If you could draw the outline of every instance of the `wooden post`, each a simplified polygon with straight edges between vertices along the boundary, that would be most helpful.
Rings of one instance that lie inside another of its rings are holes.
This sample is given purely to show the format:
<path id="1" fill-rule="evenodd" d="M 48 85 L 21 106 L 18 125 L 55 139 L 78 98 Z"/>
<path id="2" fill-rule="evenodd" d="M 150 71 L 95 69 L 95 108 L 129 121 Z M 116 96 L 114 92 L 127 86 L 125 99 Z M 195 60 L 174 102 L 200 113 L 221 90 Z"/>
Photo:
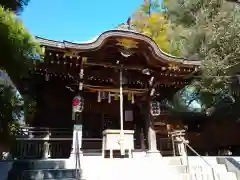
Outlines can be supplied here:
<path id="1" fill-rule="evenodd" d="M 156 134 L 154 122 L 154 115 L 151 109 L 152 104 L 151 104 L 154 99 L 155 93 L 155 88 L 156 84 L 154 82 L 154 76 L 152 76 L 149 81 L 149 86 L 150 86 L 149 90 L 148 99 L 148 119 L 147 117 L 148 125 L 148 136 L 149 152 L 148 150 L 149 155 L 160 156 L 161 156 L 159 151 L 157 149 L 157 145 Z M 156 116 L 160 115 L 160 111 L 159 109 L 159 114 L 155 114 L 155 116 Z"/>
<path id="2" fill-rule="evenodd" d="M 152 152 L 156 152 L 157 150 L 157 145 L 156 134 L 154 124 L 154 117 L 151 115 L 150 110 L 150 102 L 148 102 L 149 111 L 148 120 L 148 137 L 149 151 Z"/>
<path id="3" fill-rule="evenodd" d="M 156 133 L 154 125 L 154 118 L 151 114 L 150 111 L 150 105 L 151 101 L 148 101 L 148 111 L 147 122 L 148 134 L 147 132 L 148 136 L 148 150 L 147 155 L 150 156 L 157 157 L 161 157 L 161 154 L 160 153 L 157 149 L 157 144 Z"/>
<path id="4" fill-rule="evenodd" d="M 73 111 L 72 118 L 75 122 L 73 129 L 73 134 L 72 147 L 72 151 L 70 157 L 71 158 L 78 159 L 81 151 L 82 143 L 82 115 L 83 107 L 78 107 L 82 105 L 77 104 L 77 105 Z M 83 56 L 82 60 L 79 75 L 80 82 L 79 83 L 79 88 L 77 94 L 77 95 L 79 95 L 74 98 L 78 98 L 78 96 L 82 98 L 83 85 L 84 75 L 83 63 L 87 60 Z M 83 103 L 85 103 L 84 102 L 80 102 Z M 83 99 L 81 100 L 83 101 Z"/>
<path id="5" fill-rule="evenodd" d="M 143 128 L 141 128 L 140 135 L 141 145 L 141 149 L 145 151 L 146 147 L 145 146 L 145 141 L 144 132 Z"/>

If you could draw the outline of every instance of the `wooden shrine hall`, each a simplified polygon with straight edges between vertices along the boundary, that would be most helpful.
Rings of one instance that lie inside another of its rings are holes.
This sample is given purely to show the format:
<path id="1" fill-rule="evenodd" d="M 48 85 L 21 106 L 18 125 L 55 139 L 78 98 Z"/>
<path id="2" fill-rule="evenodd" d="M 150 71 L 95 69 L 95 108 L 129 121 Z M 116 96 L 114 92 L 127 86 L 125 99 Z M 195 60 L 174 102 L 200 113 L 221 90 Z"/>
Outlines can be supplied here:
<path id="1" fill-rule="evenodd" d="M 30 71 L 30 78 L 25 79 L 25 88 L 30 93 L 36 97 L 37 105 L 36 114 L 30 125 L 34 127 L 63 128 L 68 128 L 75 132 L 74 127 L 81 127 L 81 133 L 79 142 L 82 149 L 102 149 L 103 132 L 107 132 L 111 134 L 117 133 L 116 142 L 126 144 L 127 135 L 132 133 L 134 142 L 131 148 L 140 150 L 147 149 L 152 152 L 162 149 L 159 146 L 158 139 L 167 138 L 169 130 L 174 127 L 182 128 L 182 124 L 180 120 L 174 119 L 165 107 L 166 100 L 170 99 L 176 91 L 188 84 L 191 79 L 192 75 L 198 71 L 199 61 L 191 61 L 171 56 L 161 51 L 153 40 L 142 34 L 130 31 L 122 30 L 111 30 L 103 33 L 95 40 L 84 43 L 76 43 L 65 41 L 62 42 L 36 37 L 44 52 L 44 59 L 36 62 L 38 66 Z"/>

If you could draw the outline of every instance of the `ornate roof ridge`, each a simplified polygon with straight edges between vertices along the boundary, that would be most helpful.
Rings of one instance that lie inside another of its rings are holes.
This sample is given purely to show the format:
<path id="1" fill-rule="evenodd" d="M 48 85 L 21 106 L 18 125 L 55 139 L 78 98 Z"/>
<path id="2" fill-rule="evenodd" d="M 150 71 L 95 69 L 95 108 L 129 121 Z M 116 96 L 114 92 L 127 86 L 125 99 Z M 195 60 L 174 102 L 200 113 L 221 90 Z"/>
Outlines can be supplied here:
<path id="1" fill-rule="evenodd" d="M 58 48 L 66 48 L 85 51 L 83 50 L 86 50 L 95 49 L 99 47 L 104 43 L 107 38 L 115 36 L 125 38 L 132 38 L 137 40 L 144 41 L 149 44 L 149 50 L 151 50 L 155 58 L 161 61 L 166 61 L 174 63 L 178 63 L 186 65 L 192 65 L 199 66 L 201 61 L 197 60 L 189 60 L 185 58 L 174 56 L 169 54 L 165 52 L 161 49 L 158 46 L 151 38 L 141 33 L 135 32 L 136 31 L 131 31 L 124 29 L 118 30 L 120 29 L 112 29 L 114 30 L 109 30 L 104 32 L 97 37 L 95 41 L 91 42 L 80 42 L 80 43 L 65 41 L 57 41 L 39 37 L 36 36 L 36 40 L 42 45 L 44 46 L 48 46 Z"/>

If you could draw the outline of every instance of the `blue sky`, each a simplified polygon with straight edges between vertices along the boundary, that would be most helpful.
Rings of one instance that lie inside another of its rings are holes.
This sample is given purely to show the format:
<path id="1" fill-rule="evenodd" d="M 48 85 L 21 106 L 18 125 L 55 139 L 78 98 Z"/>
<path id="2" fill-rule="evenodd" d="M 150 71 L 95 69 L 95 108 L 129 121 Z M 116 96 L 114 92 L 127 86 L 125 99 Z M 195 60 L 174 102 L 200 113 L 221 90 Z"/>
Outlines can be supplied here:
<path id="1" fill-rule="evenodd" d="M 143 3 L 143 0 L 75 0 L 31 0 L 29 5 L 25 8 L 23 13 L 22 13 L 21 17 L 26 27 L 33 35 L 51 39 L 56 40 L 65 40 L 77 42 L 78 41 L 86 41 L 98 35 L 102 32 L 106 30 L 112 29 L 121 23 L 127 21 L 128 17 Z"/>

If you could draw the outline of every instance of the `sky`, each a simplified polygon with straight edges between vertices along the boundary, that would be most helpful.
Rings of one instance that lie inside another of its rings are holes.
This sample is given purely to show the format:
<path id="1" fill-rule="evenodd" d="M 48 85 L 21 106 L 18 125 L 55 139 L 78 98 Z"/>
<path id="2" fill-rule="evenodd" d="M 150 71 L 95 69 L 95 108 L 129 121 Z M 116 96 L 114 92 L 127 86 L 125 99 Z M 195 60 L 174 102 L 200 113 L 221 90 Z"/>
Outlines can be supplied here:
<path id="1" fill-rule="evenodd" d="M 26 7 L 21 15 L 21 19 L 22 19 L 26 27 L 34 36 L 38 36 L 54 40 L 64 40 L 76 42 L 89 40 L 99 35 L 103 32 L 107 30 L 114 29 L 118 25 L 124 22 L 126 22 L 129 17 L 145 0 L 76 0 L 31 0 L 28 6 Z"/>

